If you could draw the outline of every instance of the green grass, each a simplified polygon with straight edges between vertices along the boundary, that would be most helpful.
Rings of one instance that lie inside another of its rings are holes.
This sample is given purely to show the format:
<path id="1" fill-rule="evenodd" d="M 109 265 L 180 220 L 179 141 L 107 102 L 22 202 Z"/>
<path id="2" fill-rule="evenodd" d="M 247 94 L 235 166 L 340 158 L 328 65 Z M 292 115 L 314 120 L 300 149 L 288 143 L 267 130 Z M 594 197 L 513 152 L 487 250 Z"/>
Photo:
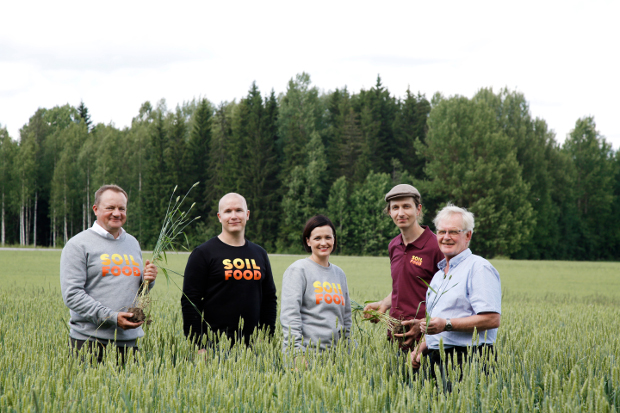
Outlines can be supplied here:
<path id="1" fill-rule="evenodd" d="M 155 320 L 140 343 L 138 361 L 120 368 L 111 362 L 95 366 L 68 357 L 66 324 L 69 312 L 62 302 L 59 286 L 59 251 L 0 251 L 0 412 L 43 411 L 133 412 L 162 411 L 491 411 L 587 411 L 600 412 L 620 410 L 620 306 L 619 263 L 550 262 L 497 260 L 492 262 L 501 274 L 503 294 L 502 321 L 497 341 L 498 362 L 491 374 L 484 376 L 476 364 L 466 367 L 463 380 L 449 393 L 444 393 L 437 383 L 410 378 L 404 360 L 385 339 L 385 331 L 379 326 L 359 322 L 352 332 L 357 346 L 348 348 L 341 346 L 312 360 L 313 369 L 297 373 L 286 366 L 280 352 L 280 329 L 274 340 L 261 339 L 252 349 L 236 347 L 229 351 L 225 345 L 206 359 L 198 358 L 183 336 L 178 289 L 161 277 L 154 291 L 153 316 Z M 357 257 L 333 257 L 333 262 L 343 268 L 347 276 L 352 298 L 360 301 L 383 298 L 390 290 L 389 260 L 385 258 Z M 271 256 L 276 286 L 279 291 L 283 272 L 299 256 Z M 188 254 L 172 254 L 167 256 L 172 269 L 182 273 Z M 180 285 L 183 278 L 172 276 Z"/>
<path id="2" fill-rule="evenodd" d="M 571 296 L 577 299 L 584 299 L 600 296 L 614 300 L 620 300 L 620 263 L 614 262 L 521 261 L 504 260 L 490 260 L 500 273 L 503 293 L 507 298 L 515 295 L 537 299 L 548 295 Z M 60 250 L 52 251 L 27 250 L 23 251 L 0 251 L 0 269 L 4 282 L 17 282 L 21 284 L 40 283 L 56 283 L 59 287 L 59 270 Z M 359 257 L 335 256 L 331 260 L 346 272 L 352 296 L 363 295 L 364 299 L 384 297 L 391 290 L 391 281 L 388 257 Z M 294 261 L 305 256 L 277 255 L 270 257 L 276 286 L 279 290 L 284 271 Z M 174 254 L 168 254 L 168 267 L 180 273 L 184 271 L 188 254 Z M 182 283 L 182 277 L 174 276 L 176 281 Z M 160 273 L 160 287 L 165 277 Z M 150 259 L 150 254 L 145 254 L 144 259 Z M 170 293 L 176 293 L 173 288 Z"/>

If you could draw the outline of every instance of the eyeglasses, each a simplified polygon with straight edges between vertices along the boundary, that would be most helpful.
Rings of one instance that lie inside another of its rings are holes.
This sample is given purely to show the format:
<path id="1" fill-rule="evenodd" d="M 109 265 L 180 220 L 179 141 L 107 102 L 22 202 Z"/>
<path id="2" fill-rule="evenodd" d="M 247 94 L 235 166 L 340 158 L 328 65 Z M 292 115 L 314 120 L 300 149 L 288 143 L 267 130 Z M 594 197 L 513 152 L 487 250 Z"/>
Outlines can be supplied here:
<path id="1" fill-rule="evenodd" d="M 458 235 L 459 233 L 468 231 L 466 229 L 462 229 L 460 230 L 448 230 L 450 231 L 442 230 L 438 230 L 437 233 L 438 236 L 444 236 L 447 234 L 452 237 L 454 237 Z"/>

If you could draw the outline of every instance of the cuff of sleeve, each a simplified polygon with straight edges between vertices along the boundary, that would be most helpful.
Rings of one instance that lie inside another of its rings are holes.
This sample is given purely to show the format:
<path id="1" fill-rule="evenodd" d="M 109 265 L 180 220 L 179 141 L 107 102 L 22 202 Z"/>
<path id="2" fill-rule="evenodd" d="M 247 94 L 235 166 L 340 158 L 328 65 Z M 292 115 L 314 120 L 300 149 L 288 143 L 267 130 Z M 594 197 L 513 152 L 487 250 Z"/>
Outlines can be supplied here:
<path id="1" fill-rule="evenodd" d="M 111 312 L 109 318 L 108 317 L 108 322 L 109 322 L 116 327 L 118 326 L 118 316 L 119 312 Z"/>

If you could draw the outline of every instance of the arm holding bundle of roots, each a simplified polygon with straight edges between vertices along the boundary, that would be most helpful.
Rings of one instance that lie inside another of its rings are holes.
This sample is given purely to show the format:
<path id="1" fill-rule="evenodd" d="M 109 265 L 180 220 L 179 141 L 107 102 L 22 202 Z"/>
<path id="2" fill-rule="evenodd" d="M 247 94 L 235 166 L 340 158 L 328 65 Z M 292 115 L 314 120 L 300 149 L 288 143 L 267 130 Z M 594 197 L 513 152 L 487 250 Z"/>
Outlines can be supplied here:
<path id="1" fill-rule="evenodd" d="M 407 329 L 405 325 L 403 325 L 401 321 L 391 316 L 386 312 L 382 312 L 383 308 L 375 309 L 369 306 L 368 303 L 374 303 L 370 301 L 365 302 L 365 306 L 362 305 L 351 299 L 351 306 L 352 312 L 362 313 L 363 319 L 371 322 L 383 324 L 391 334 L 397 337 L 401 336 L 407 333 Z M 381 301 L 377 301 L 376 303 L 381 303 Z"/>
<path id="2" fill-rule="evenodd" d="M 426 334 L 432 334 L 426 327 L 431 324 L 431 320 L 435 320 L 431 316 L 433 310 L 442 296 L 450 290 L 458 285 L 458 283 L 453 284 L 452 286 L 448 287 L 448 282 L 452 279 L 452 275 L 448 277 L 444 276 L 443 280 L 438 290 L 440 294 L 423 279 L 419 277 L 421 281 L 425 283 L 428 289 L 434 293 L 434 299 L 429 303 L 427 303 L 427 309 L 425 319 L 421 320 L 411 320 L 403 321 L 403 325 L 411 325 L 411 331 L 414 329 L 421 334 L 421 338 L 411 354 L 411 361 L 414 369 L 418 369 L 420 365 L 421 356 L 428 352 L 425 339 Z M 444 322 L 442 329 L 445 327 L 445 320 L 442 319 Z M 422 301 L 417 308 L 419 309 Z"/>
<path id="3" fill-rule="evenodd" d="M 148 316 L 147 310 L 151 304 L 149 292 L 154 286 L 158 271 L 157 266 L 152 263 L 146 259 L 143 271 L 142 284 L 138 292 L 136 300 L 134 300 L 134 307 L 129 308 L 127 312 L 132 315 L 126 319 L 132 323 L 141 323 L 146 321 L 147 324 L 150 324 L 152 320 Z M 122 325 L 126 325 L 130 328 L 135 328 L 127 324 L 125 320 L 121 320 L 121 315 L 124 314 L 120 312 L 118 322 L 120 328 L 127 329 Z"/>
<path id="4" fill-rule="evenodd" d="M 362 308 L 364 317 L 374 323 L 378 323 L 379 319 L 371 314 L 372 309 L 377 312 L 385 314 L 391 307 L 391 302 L 392 292 L 390 292 L 384 299 L 376 302 L 368 301 L 365 302 L 365 306 Z"/>
<path id="5" fill-rule="evenodd" d="M 403 320 L 401 323 L 405 332 L 403 333 L 397 333 L 393 335 L 400 339 L 404 340 L 404 345 L 409 346 L 415 341 L 419 341 L 422 336 L 420 329 L 420 325 L 423 320 L 419 319 L 413 319 L 409 320 Z"/>

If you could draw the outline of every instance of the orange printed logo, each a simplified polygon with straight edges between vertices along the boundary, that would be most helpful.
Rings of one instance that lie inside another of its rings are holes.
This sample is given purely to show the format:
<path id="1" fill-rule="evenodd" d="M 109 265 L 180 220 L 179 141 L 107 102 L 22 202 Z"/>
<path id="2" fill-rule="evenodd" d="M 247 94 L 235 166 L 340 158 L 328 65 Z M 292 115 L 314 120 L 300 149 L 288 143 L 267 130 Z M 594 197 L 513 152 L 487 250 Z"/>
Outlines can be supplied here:
<path id="1" fill-rule="evenodd" d="M 420 266 L 422 265 L 423 259 L 414 255 L 413 255 L 411 259 L 410 263 L 415 265 Z"/>
<path id="2" fill-rule="evenodd" d="M 133 255 L 126 255 L 114 254 L 110 256 L 110 254 L 103 254 L 100 256 L 102 267 L 102 277 L 109 275 L 118 276 L 122 274 L 128 276 L 132 275 L 140 277 L 141 273 L 140 265 L 135 261 Z"/>
<path id="3" fill-rule="evenodd" d="M 313 284 L 315 294 L 316 304 L 320 304 L 322 301 L 328 304 L 345 305 L 345 301 L 340 284 L 331 283 L 326 281 L 322 283 L 319 281 L 315 281 Z"/>
<path id="4" fill-rule="evenodd" d="M 232 278 L 236 280 L 241 280 L 242 278 L 246 280 L 260 280 L 262 277 L 261 268 L 256 263 L 254 259 L 242 259 L 238 258 L 233 260 L 227 259 L 223 260 L 225 272 L 225 280 Z"/>

